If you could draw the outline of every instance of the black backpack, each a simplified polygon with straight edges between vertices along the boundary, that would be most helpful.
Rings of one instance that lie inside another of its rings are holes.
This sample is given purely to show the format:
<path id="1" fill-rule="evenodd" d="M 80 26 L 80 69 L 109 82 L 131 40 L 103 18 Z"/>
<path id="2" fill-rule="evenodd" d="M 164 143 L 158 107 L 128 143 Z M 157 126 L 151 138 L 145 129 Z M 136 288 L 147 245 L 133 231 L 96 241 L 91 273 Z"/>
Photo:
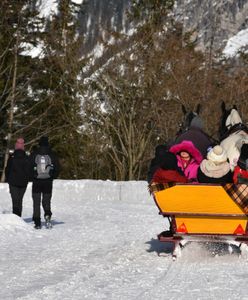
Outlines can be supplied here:
<path id="1" fill-rule="evenodd" d="M 41 155 L 43 154 L 37 154 L 35 158 L 35 162 L 36 166 L 35 168 L 37 172 L 37 174 L 36 178 L 39 179 L 48 179 L 52 177 L 51 175 L 53 168 L 51 157 L 47 154 Z"/>

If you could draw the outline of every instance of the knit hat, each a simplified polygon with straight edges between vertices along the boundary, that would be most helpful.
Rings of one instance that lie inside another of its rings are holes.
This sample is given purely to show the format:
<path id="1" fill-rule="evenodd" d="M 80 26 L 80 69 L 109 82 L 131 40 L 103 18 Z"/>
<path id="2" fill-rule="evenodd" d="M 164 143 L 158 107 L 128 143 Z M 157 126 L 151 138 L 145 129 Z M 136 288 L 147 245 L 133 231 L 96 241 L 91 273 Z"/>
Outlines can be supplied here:
<path id="1" fill-rule="evenodd" d="M 165 170 L 178 170 L 177 159 L 176 155 L 172 153 L 167 151 L 161 159 L 160 167 Z"/>
<path id="2" fill-rule="evenodd" d="M 248 144 L 243 144 L 241 148 L 240 155 L 237 163 L 240 168 L 246 170 L 248 170 Z"/>
<path id="3" fill-rule="evenodd" d="M 167 145 L 161 144 L 162 145 L 157 145 L 155 149 L 155 156 L 156 158 L 160 158 L 163 157 L 168 150 L 168 149 Z"/>
<path id="4" fill-rule="evenodd" d="M 40 138 L 39 143 L 40 146 L 49 146 L 48 137 L 46 136 L 44 136 Z"/>
<path id="5" fill-rule="evenodd" d="M 226 162 L 227 160 L 227 156 L 226 152 L 220 145 L 216 145 L 209 151 L 207 155 L 207 159 L 210 160 L 215 163 L 219 163 Z"/>
<path id="6" fill-rule="evenodd" d="M 22 138 L 18 138 L 15 144 L 15 150 L 24 150 L 24 139 Z"/>

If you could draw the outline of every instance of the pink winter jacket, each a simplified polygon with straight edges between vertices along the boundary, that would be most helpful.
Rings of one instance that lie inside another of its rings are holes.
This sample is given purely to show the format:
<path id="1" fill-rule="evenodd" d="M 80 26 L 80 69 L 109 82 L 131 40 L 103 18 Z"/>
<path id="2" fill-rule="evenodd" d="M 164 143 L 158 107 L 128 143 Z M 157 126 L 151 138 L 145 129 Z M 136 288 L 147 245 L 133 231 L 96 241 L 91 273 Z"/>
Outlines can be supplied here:
<path id="1" fill-rule="evenodd" d="M 197 182 L 197 172 L 201 162 L 203 158 L 200 152 L 191 141 L 185 140 L 181 142 L 181 143 L 173 145 L 169 150 L 171 152 L 175 154 L 176 154 L 178 161 L 178 165 L 182 170 L 189 181 L 193 181 Z M 179 154 L 181 151 L 185 151 L 189 153 L 191 156 L 191 160 L 187 167 L 184 170 L 182 160 Z"/>
<path id="2" fill-rule="evenodd" d="M 184 174 L 189 181 L 193 181 L 198 182 L 197 179 L 198 167 L 199 169 L 200 164 L 196 162 L 197 161 L 193 158 L 191 158 L 191 160 L 185 169 L 184 169 L 182 160 L 180 156 L 181 155 L 176 155 L 178 160 L 178 165 L 182 170 L 184 173 Z"/>

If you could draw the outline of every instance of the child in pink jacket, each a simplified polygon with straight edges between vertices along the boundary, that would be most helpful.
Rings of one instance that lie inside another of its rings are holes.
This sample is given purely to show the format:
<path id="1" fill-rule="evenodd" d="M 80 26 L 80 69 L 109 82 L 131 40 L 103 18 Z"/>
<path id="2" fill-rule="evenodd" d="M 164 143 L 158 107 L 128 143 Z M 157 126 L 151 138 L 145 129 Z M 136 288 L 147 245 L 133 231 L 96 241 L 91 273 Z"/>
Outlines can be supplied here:
<path id="1" fill-rule="evenodd" d="M 185 140 L 181 142 L 181 143 L 173 145 L 169 150 L 171 152 L 175 154 L 176 154 L 178 162 L 178 167 L 180 167 L 189 181 L 190 182 L 197 182 L 197 175 L 198 169 L 202 160 L 203 160 L 202 154 L 200 152 L 194 145 L 191 141 Z"/>

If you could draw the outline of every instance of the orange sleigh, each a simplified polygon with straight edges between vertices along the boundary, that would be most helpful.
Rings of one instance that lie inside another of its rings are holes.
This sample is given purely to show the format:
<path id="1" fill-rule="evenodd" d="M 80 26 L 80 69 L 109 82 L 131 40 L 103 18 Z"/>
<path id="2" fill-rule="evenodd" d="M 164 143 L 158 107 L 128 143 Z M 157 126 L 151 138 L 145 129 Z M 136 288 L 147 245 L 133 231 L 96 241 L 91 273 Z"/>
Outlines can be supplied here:
<path id="1" fill-rule="evenodd" d="M 190 241 L 199 242 L 205 241 L 216 242 L 226 242 L 230 244 L 238 244 L 242 248 L 244 252 L 248 253 L 248 228 L 247 224 L 248 218 L 248 186 L 243 184 L 239 185 L 229 184 L 223 185 L 191 184 L 151 184 L 150 190 L 161 215 L 169 217 L 171 220 L 172 234 L 168 236 L 159 235 L 158 237 L 161 242 L 174 242 L 173 258 L 179 256 L 182 241 L 186 242 Z"/>

